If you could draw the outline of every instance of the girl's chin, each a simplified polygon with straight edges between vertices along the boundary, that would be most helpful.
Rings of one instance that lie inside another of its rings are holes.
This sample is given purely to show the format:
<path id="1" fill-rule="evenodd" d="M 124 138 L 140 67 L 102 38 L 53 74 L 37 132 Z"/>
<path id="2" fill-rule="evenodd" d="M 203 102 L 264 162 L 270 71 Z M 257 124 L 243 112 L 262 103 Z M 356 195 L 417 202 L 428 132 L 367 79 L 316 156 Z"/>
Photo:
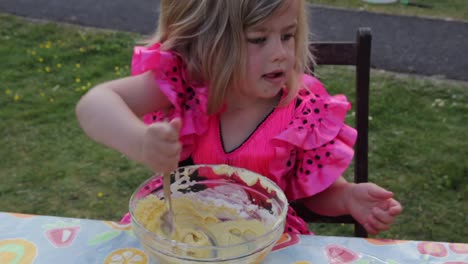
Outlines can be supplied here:
<path id="1" fill-rule="evenodd" d="M 284 84 L 280 85 L 277 85 L 268 87 L 265 91 L 265 94 L 268 94 L 272 96 L 273 97 L 277 95 L 282 91 L 285 86 Z"/>
<path id="2" fill-rule="evenodd" d="M 273 99 L 279 97 L 282 93 L 283 87 L 279 87 L 277 88 L 271 89 L 271 88 L 265 91 L 264 92 L 261 97 L 265 99 Z"/>

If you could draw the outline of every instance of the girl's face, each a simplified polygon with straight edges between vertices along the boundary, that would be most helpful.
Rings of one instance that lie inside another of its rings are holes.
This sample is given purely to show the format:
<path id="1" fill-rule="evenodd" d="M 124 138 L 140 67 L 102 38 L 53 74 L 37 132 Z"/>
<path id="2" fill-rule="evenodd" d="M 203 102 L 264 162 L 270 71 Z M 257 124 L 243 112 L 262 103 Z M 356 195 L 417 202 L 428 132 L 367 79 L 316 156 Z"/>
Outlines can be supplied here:
<path id="1" fill-rule="evenodd" d="M 247 48 L 247 52 L 246 87 L 242 87 L 242 92 L 252 98 L 265 99 L 275 98 L 292 74 L 295 61 L 295 38 L 299 5 L 297 0 L 289 0 L 267 19 L 251 27 L 246 30 Z"/>

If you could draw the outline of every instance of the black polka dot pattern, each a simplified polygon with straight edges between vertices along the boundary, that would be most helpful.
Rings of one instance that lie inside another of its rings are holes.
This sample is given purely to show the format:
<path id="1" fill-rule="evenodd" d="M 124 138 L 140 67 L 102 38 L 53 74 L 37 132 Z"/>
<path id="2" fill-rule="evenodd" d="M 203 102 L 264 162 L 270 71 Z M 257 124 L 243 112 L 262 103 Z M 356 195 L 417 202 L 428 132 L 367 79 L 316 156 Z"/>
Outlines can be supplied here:
<path id="1" fill-rule="evenodd" d="M 302 133 L 305 129 L 308 133 L 316 133 L 322 129 L 322 122 L 327 116 L 328 112 L 330 109 L 328 101 L 325 96 L 320 96 L 319 94 L 311 92 L 305 89 L 301 89 L 298 94 L 298 98 L 296 104 L 296 109 L 294 118 L 290 121 L 289 126 L 298 133 Z M 292 151 L 290 157 L 286 162 L 286 169 L 290 170 L 294 178 L 300 178 L 310 176 L 316 174 L 325 166 L 331 162 L 330 159 L 333 159 L 334 140 L 308 150 L 297 151 L 297 152 Z"/>
<path id="2" fill-rule="evenodd" d="M 149 114 L 151 122 L 160 121 L 177 116 L 185 116 L 187 111 L 198 112 L 191 115 L 201 115 L 201 112 L 205 112 L 206 106 L 202 105 L 206 102 L 206 87 L 197 88 L 185 80 L 185 73 L 186 67 L 182 60 L 175 55 L 170 62 L 167 62 L 166 68 L 161 72 L 164 73 L 159 75 L 155 78 L 166 85 L 172 86 L 172 89 L 175 93 L 175 98 L 168 98 L 174 103 L 167 113 L 157 112 Z M 202 91 L 196 89 L 203 89 L 203 93 Z"/>
<path id="3" fill-rule="evenodd" d="M 331 159 L 333 158 L 333 152 L 334 148 L 330 143 L 329 145 L 325 144 L 318 148 L 307 151 L 301 151 L 296 159 L 296 170 L 295 175 L 300 178 L 303 176 L 307 176 L 311 175 L 315 173 L 319 170 L 323 168 L 324 164 L 332 163 Z"/>
<path id="4" fill-rule="evenodd" d="M 305 89 L 301 89 L 298 94 L 299 98 L 297 100 L 296 104 L 298 104 L 296 110 L 296 114 L 295 118 L 291 121 L 289 125 L 294 127 L 298 130 L 309 129 L 316 129 L 323 120 L 323 117 L 327 115 L 329 106 L 325 99 L 321 98 L 319 94 L 313 93 Z"/>
<path id="5" fill-rule="evenodd" d="M 292 207 L 289 207 L 288 210 L 287 218 L 286 219 L 286 223 L 284 231 L 289 233 L 298 234 L 311 234 L 311 233 L 308 229 L 307 225 L 296 213 Z"/>
<path id="6" fill-rule="evenodd" d="M 185 79 L 181 69 L 185 69 L 185 66 L 182 60 L 178 57 L 176 57 L 175 62 L 176 66 L 172 66 L 171 70 L 166 72 L 168 80 L 169 80 L 175 85 L 177 93 L 177 105 L 180 106 L 180 110 L 184 111 L 188 111 L 197 107 L 201 102 L 197 95 L 195 90 Z"/>

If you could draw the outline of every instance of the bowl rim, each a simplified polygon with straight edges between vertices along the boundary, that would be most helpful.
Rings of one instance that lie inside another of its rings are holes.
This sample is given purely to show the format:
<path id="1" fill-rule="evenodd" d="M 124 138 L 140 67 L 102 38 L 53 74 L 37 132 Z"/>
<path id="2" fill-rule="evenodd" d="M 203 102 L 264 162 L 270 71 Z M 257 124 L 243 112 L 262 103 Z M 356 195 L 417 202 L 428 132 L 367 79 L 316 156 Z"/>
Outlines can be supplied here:
<path id="1" fill-rule="evenodd" d="M 141 183 L 133 193 L 129 201 L 129 211 L 131 218 L 131 223 L 135 224 L 147 234 L 162 242 L 172 246 L 179 246 L 192 249 L 208 250 L 211 249 L 227 249 L 246 245 L 261 240 L 265 237 L 271 236 L 279 228 L 283 228 L 286 221 L 286 215 L 288 211 L 289 203 L 282 189 L 277 184 L 267 177 L 253 171 L 244 168 L 223 164 L 199 164 L 195 165 L 191 165 L 178 167 L 176 170 L 181 168 L 192 169 L 197 169 L 203 167 L 209 167 L 213 169 L 220 168 L 227 168 L 232 170 L 230 174 L 233 172 L 245 171 L 253 174 L 259 176 L 259 179 L 266 182 L 270 188 L 273 187 L 279 200 L 284 202 L 281 213 L 277 217 L 276 221 L 275 221 L 271 230 L 262 235 L 255 238 L 255 240 L 221 246 L 201 246 L 191 245 L 167 238 L 159 236 L 144 227 L 135 217 L 132 208 L 132 203 L 138 193 L 146 184 L 155 179 L 162 176 L 162 173 L 157 173 Z M 269 246 L 271 242 L 265 244 Z M 225 173 L 229 175 L 229 172 Z"/>

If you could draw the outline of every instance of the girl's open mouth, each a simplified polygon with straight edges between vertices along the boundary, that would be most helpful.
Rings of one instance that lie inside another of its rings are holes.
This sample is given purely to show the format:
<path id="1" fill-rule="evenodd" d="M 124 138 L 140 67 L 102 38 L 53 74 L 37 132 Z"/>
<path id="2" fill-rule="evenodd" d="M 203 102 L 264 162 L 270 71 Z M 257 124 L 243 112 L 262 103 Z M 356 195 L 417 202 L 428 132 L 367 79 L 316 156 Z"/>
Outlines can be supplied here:
<path id="1" fill-rule="evenodd" d="M 277 70 L 279 71 L 274 71 L 263 75 L 262 77 L 267 81 L 274 84 L 275 85 L 283 85 L 285 81 L 286 77 L 285 72 L 281 70 Z"/>
<path id="2" fill-rule="evenodd" d="M 283 77 L 284 76 L 284 72 L 282 71 L 274 71 L 276 72 L 267 73 L 269 74 L 265 74 L 262 76 L 266 78 L 270 78 L 274 79 L 279 77 Z"/>

